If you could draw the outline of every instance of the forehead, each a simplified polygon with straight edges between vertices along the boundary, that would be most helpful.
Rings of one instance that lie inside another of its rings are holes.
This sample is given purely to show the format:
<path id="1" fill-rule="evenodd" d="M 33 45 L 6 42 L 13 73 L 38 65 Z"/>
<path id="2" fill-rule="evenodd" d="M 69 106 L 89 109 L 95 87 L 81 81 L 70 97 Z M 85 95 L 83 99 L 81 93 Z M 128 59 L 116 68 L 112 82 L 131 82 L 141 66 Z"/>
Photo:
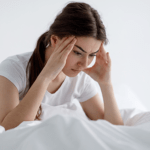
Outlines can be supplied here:
<path id="1" fill-rule="evenodd" d="M 96 39 L 91 37 L 75 37 L 77 38 L 77 42 L 74 44 L 78 46 L 79 46 L 88 53 L 92 53 L 97 51 L 99 49 L 102 42 L 102 41 Z M 77 49 L 79 49 L 75 46 L 73 46 Z"/>

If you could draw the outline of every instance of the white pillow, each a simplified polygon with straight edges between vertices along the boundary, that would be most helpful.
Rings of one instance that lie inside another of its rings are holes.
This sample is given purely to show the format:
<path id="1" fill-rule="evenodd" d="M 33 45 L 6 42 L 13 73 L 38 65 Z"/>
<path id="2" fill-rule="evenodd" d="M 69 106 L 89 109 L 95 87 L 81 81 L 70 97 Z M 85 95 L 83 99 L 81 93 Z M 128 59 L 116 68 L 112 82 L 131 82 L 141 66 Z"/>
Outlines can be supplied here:
<path id="1" fill-rule="evenodd" d="M 144 111 L 148 111 L 148 110 L 140 100 L 136 94 L 131 89 L 127 84 L 122 84 L 118 85 L 113 85 L 114 93 L 116 100 L 116 101 L 118 105 L 119 109 L 129 109 L 134 108 Z M 102 100 L 103 102 L 102 94 L 99 86 L 97 82 L 95 82 L 98 89 L 99 89 L 99 93 L 100 97 Z"/>

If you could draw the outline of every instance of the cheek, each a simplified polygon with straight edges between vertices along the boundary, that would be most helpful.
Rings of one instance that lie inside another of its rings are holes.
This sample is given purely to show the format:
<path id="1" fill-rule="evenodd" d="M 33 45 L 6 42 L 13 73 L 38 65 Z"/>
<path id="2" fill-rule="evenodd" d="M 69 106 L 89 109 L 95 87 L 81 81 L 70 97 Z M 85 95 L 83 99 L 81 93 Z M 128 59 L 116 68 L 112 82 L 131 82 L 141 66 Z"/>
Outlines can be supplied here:
<path id="1" fill-rule="evenodd" d="M 90 65 L 94 59 L 95 58 L 89 58 L 88 65 Z"/>
<path id="2" fill-rule="evenodd" d="M 94 59 L 94 57 L 93 57 L 89 59 L 90 64 Z"/>

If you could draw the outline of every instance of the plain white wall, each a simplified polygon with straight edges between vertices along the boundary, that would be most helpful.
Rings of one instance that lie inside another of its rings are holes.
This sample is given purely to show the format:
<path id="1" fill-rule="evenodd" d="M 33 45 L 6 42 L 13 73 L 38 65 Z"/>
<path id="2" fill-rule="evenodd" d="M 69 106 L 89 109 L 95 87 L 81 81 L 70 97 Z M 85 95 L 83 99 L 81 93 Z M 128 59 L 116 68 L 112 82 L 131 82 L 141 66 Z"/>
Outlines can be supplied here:
<path id="1" fill-rule="evenodd" d="M 97 10 L 100 14 L 103 22 L 106 28 L 106 31 L 109 41 L 108 45 L 104 47 L 110 54 L 112 61 L 112 81 L 114 85 L 126 84 L 130 86 L 144 105 L 150 110 L 150 66 L 150 58 L 149 60 L 150 50 L 150 1 L 148 0 L 83 0 L 81 1 L 88 3 Z M 4 0 L 0 0 L 0 62 L 10 56 L 34 50 L 38 37 L 47 30 L 55 18 L 58 13 L 69 1 L 65 0 L 57 0 L 53 1 L 49 0 Z"/>

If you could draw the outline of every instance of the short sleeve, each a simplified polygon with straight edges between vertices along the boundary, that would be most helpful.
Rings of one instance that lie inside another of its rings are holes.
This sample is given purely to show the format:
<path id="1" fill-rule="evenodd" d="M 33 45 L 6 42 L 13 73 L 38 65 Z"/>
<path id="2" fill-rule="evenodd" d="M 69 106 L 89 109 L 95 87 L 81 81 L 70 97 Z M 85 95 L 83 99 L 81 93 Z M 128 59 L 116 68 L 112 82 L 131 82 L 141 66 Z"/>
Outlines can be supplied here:
<path id="1" fill-rule="evenodd" d="M 19 93 L 23 90 L 23 85 L 25 80 L 24 77 L 26 75 L 24 70 L 18 63 L 13 60 L 9 59 L 6 59 L 0 63 L 0 75 L 5 77 L 11 81 L 16 87 L 17 88 Z"/>
<path id="2" fill-rule="evenodd" d="M 90 76 L 86 75 L 86 79 L 84 80 L 86 80 L 84 86 L 82 91 L 81 89 L 81 93 L 79 99 L 78 97 L 79 102 L 83 102 L 91 98 L 97 94 L 98 92 L 98 90 L 96 86 L 96 81 L 93 80 Z"/>

